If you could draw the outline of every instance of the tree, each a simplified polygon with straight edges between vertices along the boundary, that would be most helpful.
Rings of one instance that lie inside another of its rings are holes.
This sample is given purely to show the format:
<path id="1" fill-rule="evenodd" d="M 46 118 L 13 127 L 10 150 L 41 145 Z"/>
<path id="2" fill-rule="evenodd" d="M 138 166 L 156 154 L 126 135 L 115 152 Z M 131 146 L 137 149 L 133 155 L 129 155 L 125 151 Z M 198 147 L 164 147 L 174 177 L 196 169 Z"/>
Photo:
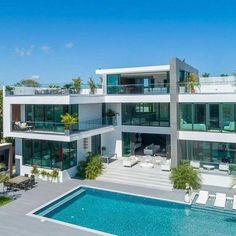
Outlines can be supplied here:
<path id="1" fill-rule="evenodd" d="M 211 75 L 208 73 L 204 73 L 203 72 L 202 77 L 209 77 Z"/>
<path id="2" fill-rule="evenodd" d="M 30 87 L 40 87 L 40 83 L 33 79 L 25 79 L 27 80 L 22 80 L 19 82 L 15 84 L 15 86 L 19 86 Z"/>
<path id="3" fill-rule="evenodd" d="M 88 82 L 88 84 L 90 91 L 91 94 L 94 94 L 97 87 L 92 77 L 91 77 Z"/>
<path id="4" fill-rule="evenodd" d="M 233 74 L 234 77 L 236 77 L 236 70 Z"/>
<path id="5" fill-rule="evenodd" d="M 223 74 L 225 73 L 219 75 L 222 77 L 227 77 L 229 75 L 227 74 Z"/>
<path id="6" fill-rule="evenodd" d="M 184 162 L 180 164 L 179 165 L 179 166 L 173 169 L 172 170 L 171 174 L 170 179 L 176 189 L 186 189 L 186 187 L 187 185 L 191 187 L 192 189 L 196 189 L 200 188 L 201 181 L 198 175 L 198 172 L 191 167 L 188 163 Z"/>
<path id="7" fill-rule="evenodd" d="M 73 79 L 72 80 L 72 88 L 76 90 L 78 93 L 80 91 L 82 83 L 82 81 L 80 77 L 78 77 Z"/>
<path id="8" fill-rule="evenodd" d="M 187 88 L 189 92 L 190 90 L 190 93 L 195 93 L 195 87 L 198 86 L 199 86 L 199 82 L 198 77 L 196 74 L 192 73 L 188 76 L 187 81 Z"/>

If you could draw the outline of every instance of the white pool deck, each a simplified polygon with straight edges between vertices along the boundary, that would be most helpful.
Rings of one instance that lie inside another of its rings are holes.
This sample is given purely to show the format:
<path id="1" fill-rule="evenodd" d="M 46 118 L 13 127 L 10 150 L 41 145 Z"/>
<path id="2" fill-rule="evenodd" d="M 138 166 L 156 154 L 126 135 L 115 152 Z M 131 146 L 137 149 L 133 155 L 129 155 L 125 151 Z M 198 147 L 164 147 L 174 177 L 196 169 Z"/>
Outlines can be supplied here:
<path id="1" fill-rule="evenodd" d="M 39 181 L 37 187 L 27 191 L 21 191 L 14 193 L 19 195 L 18 198 L 9 204 L 0 208 L 0 235 L 9 236 L 17 235 L 18 236 L 48 236 L 83 235 L 96 235 L 96 234 L 77 229 L 46 221 L 42 223 L 39 219 L 26 215 L 26 214 L 70 190 L 78 186 L 83 185 L 107 189 L 115 191 L 125 192 L 133 194 L 149 196 L 155 198 L 168 199 L 172 201 L 183 201 L 184 197 L 184 193 L 181 191 L 173 190 L 172 192 L 168 191 L 140 187 L 136 186 L 124 185 L 116 183 L 97 181 L 93 181 L 72 179 L 72 180 L 59 184 L 49 182 Z"/>
<path id="2" fill-rule="evenodd" d="M 100 188 L 108 189 L 114 191 L 124 192 L 132 194 L 149 196 L 150 197 L 180 202 L 184 201 L 184 191 L 174 190 L 169 191 L 164 190 L 147 188 L 139 186 L 120 184 L 112 182 L 94 181 L 72 179 L 72 180 L 59 184 L 49 182 L 39 181 L 37 187 L 27 191 L 21 191 L 14 193 L 19 195 L 18 198 L 9 204 L 0 208 L 0 235 L 9 236 L 17 235 L 18 236 L 58 236 L 73 235 L 94 236 L 98 234 L 88 232 L 78 229 L 47 221 L 41 222 L 41 220 L 27 215 L 28 213 L 50 201 L 71 190 L 76 187 L 83 185 Z M 207 186 L 203 186 L 202 188 L 207 190 L 214 195 L 217 192 L 223 192 L 227 193 L 227 196 L 232 197 L 236 190 L 230 189 L 226 189 Z"/>

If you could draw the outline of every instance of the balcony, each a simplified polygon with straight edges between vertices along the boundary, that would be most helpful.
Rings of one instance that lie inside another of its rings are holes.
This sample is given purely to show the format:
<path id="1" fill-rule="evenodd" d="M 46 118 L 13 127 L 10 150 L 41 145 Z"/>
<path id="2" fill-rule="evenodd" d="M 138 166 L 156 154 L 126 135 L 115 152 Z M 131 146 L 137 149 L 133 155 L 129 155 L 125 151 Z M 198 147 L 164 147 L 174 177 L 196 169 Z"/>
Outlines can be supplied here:
<path id="1" fill-rule="evenodd" d="M 168 94 L 169 92 L 169 83 L 158 83 L 154 84 L 150 84 L 148 85 L 140 84 L 131 84 L 113 85 L 108 85 L 107 88 L 107 93 L 110 94 L 151 94 Z"/>
<path id="2" fill-rule="evenodd" d="M 77 123 L 71 124 L 66 125 L 60 122 L 41 122 L 37 121 L 17 122 L 12 122 L 12 131 L 15 132 L 39 133 L 50 134 L 63 134 L 68 135 L 82 132 L 101 128 L 116 125 L 116 117 L 112 117 L 114 118 L 103 118 L 85 121 L 81 121 Z"/>
<path id="3" fill-rule="evenodd" d="M 5 95 L 8 96 L 34 96 L 32 95 L 38 96 L 53 95 L 59 95 L 63 96 L 68 95 L 90 95 L 94 94 L 97 95 L 101 95 L 103 94 L 103 90 L 101 85 L 96 85 L 97 87 L 94 92 L 95 93 L 91 93 L 90 90 L 87 85 L 82 85 L 82 88 L 80 89 L 67 88 L 58 86 L 54 87 L 50 87 L 50 85 L 43 85 L 45 86 L 38 87 L 34 87 L 14 86 L 6 86 L 5 89 Z"/>
<path id="4" fill-rule="evenodd" d="M 204 78 L 200 78 L 200 80 L 198 83 L 184 82 L 180 82 L 179 87 L 179 93 L 182 94 L 209 94 L 228 93 L 236 93 L 236 77 L 232 76 L 229 76 L 225 77 L 214 77 Z"/>

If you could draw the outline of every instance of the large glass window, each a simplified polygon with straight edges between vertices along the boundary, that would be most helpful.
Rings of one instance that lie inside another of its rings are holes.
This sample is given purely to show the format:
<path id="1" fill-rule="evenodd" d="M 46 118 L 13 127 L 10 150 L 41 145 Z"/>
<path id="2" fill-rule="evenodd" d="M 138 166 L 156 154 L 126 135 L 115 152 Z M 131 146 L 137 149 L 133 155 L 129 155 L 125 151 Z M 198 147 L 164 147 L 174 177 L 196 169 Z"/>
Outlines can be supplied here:
<path id="1" fill-rule="evenodd" d="M 206 104 L 194 104 L 194 117 L 193 126 L 193 130 L 202 131 L 206 131 Z"/>
<path id="2" fill-rule="evenodd" d="M 74 142 L 61 142 L 51 141 L 37 140 L 33 140 L 23 139 L 22 147 L 23 159 L 23 165 L 36 165 L 43 168 L 55 168 L 63 170 L 76 166 L 77 162 L 77 145 L 76 141 Z"/>
<path id="3" fill-rule="evenodd" d="M 183 159 L 191 161 L 192 160 L 196 161 L 200 161 L 201 165 L 211 164 L 216 166 L 214 167 L 216 167 L 221 163 L 232 163 L 236 164 L 236 144 L 228 143 L 198 141 L 182 140 L 180 142 L 181 155 Z"/>
<path id="4" fill-rule="evenodd" d="M 107 75 L 107 93 L 110 94 L 158 94 L 169 93 L 169 72 L 157 72 L 159 73 L 149 74 L 151 73 L 145 74 L 120 74 L 122 75 L 117 74 Z"/>
<path id="5" fill-rule="evenodd" d="M 34 129 L 42 130 L 46 130 L 60 132 L 64 132 L 64 126 L 61 122 L 61 115 L 66 114 L 64 113 L 74 114 L 78 114 L 78 105 L 74 104 L 72 105 L 27 105 L 25 106 L 26 112 L 26 121 L 34 127 Z M 72 129 L 74 129 L 78 128 L 76 124 L 74 128 Z"/>
<path id="6" fill-rule="evenodd" d="M 209 103 L 205 104 L 185 103 L 179 103 L 179 129 L 182 130 L 208 131 L 213 132 L 236 132 L 235 121 L 236 123 L 236 104 L 232 103 Z"/>
<path id="7" fill-rule="evenodd" d="M 169 126 L 169 119 L 170 121 L 169 113 L 170 115 L 169 110 L 169 104 L 167 103 L 160 103 L 160 107 L 159 116 L 160 126 L 166 127 L 164 126 Z"/>
<path id="8" fill-rule="evenodd" d="M 107 93 L 110 94 L 114 94 L 119 93 L 119 80 L 120 76 L 118 75 L 107 75 Z"/>
<path id="9" fill-rule="evenodd" d="M 125 103 L 127 104 L 122 104 L 122 124 L 125 125 L 129 125 L 148 126 L 160 126 L 164 127 L 169 125 L 170 118 L 169 103 Z"/>
<path id="10" fill-rule="evenodd" d="M 180 109 L 179 108 L 180 112 L 179 110 L 180 117 L 180 125 L 179 123 L 180 130 L 192 130 L 192 104 L 186 103 L 182 103 L 182 105 L 181 103 L 179 107 Z"/>
<path id="11" fill-rule="evenodd" d="M 220 117 L 219 104 L 209 104 L 209 113 L 208 126 L 208 130 L 219 131 L 221 127 L 220 126 Z"/>
<path id="12" fill-rule="evenodd" d="M 235 113 L 236 109 L 235 108 L 235 104 L 229 103 L 223 103 L 222 106 L 222 128 L 224 132 L 235 132 L 235 122 L 236 118 Z"/>

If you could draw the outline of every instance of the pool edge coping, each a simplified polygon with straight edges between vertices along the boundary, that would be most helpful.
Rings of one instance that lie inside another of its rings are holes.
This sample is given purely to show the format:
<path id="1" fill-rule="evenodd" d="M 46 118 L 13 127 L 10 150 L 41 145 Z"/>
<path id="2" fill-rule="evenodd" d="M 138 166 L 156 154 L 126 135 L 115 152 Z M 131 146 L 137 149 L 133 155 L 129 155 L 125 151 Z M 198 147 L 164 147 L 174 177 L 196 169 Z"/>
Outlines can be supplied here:
<path id="1" fill-rule="evenodd" d="M 163 201 L 173 203 L 179 204 L 187 206 L 191 206 L 191 203 L 188 203 L 180 201 L 167 199 L 163 198 L 155 197 L 147 195 L 132 193 L 124 191 L 115 190 L 107 188 L 101 187 L 96 187 L 91 185 L 85 184 L 81 184 L 58 196 L 34 209 L 27 213 L 26 212 L 26 216 L 34 217 L 34 218 L 38 219 L 42 222 L 46 222 L 46 221 L 54 223 L 77 229 L 87 232 L 94 233 L 99 235 L 110 236 L 114 236 L 114 234 L 111 234 L 103 231 L 97 230 L 82 226 L 57 220 L 42 216 L 36 215 L 35 212 L 36 212 L 50 204 L 69 194 L 79 188 L 84 187 L 111 192 L 116 193 L 122 194 L 135 196 L 138 197 L 148 198 L 150 199 Z"/>

